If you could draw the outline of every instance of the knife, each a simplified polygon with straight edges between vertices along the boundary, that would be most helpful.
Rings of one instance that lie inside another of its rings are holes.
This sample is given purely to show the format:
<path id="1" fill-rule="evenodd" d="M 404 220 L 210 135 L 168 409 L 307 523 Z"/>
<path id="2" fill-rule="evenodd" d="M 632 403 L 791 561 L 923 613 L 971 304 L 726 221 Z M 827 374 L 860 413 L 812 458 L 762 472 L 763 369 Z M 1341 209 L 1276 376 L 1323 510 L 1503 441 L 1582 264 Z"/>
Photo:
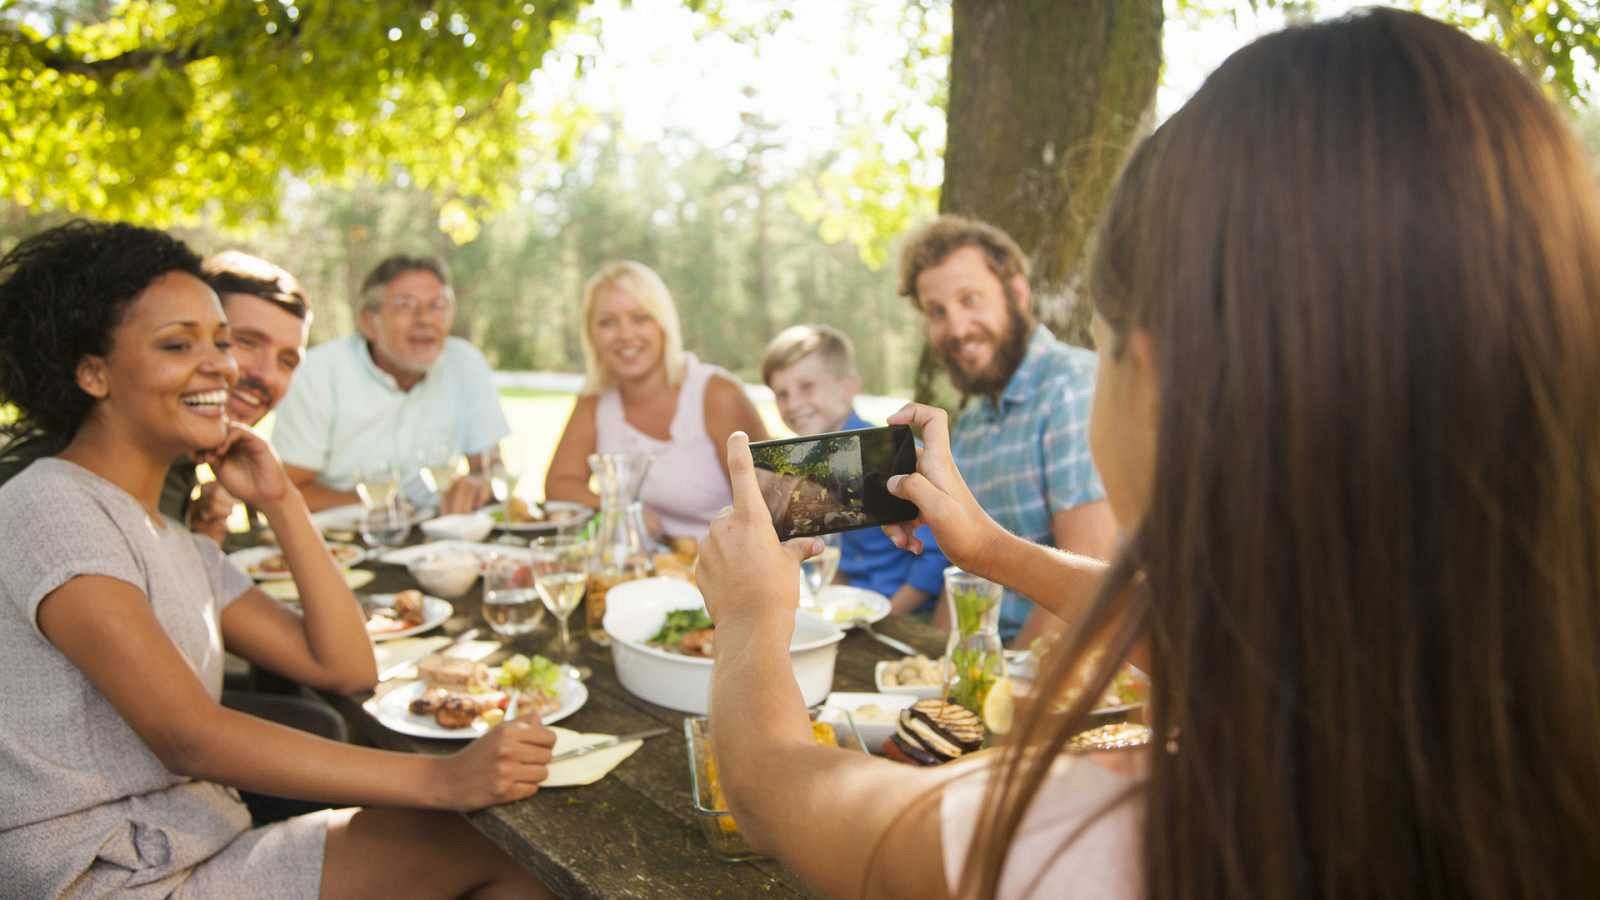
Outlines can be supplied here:
<path id="1" fill-rule="evenodd" d="M 855 620 L 852 624 L 859 626 L 868 636 L 906 655 L 919 655 L 919 650 L 904 642 L 876 631 L 865 618 Z"/>
<path id="2" fill-rule="evenodd" d="M 582 756 L 601 750 L 606 749 L 634 740 L 641 740 L 665 734 L 673 729 L 666 727 L 658 727 L 619 736 L 611 736 L 592 744 L 564 751 L 552 757 L 550 761 L 552 763 Z"/>
<path id="3" fill-rule="evenodd" d="M 476 638 L 479 633 L 479 629 L 475 627 L 463 631 L 447 644 L 433 652 L 442 655 L 463 644 Z M 379 673 L 379 682 L 386 681 L 396 676 L 401 672 L 417 664 L 421 657 L 393 664 Z"/>

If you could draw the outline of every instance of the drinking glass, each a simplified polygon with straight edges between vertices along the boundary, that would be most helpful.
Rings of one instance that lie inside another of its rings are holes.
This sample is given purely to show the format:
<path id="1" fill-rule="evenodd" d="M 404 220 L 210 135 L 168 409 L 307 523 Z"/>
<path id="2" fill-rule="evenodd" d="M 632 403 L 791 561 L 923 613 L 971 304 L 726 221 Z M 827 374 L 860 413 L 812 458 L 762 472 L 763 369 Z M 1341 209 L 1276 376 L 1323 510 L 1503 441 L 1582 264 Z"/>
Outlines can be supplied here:
<path id="1" fill-rule="evenodd" d="M 586 584 L 589 561 L 593 553 L 593 543 L 566 533 L 537 539 L 531 543 L 529 549 L 536 588 L 545 608 L 555 617 L 558 624 L 558 635 L 551 647 L 551 655 L 568 667 L 581 681 L 591 674 L 588 668 L 571 664 L 578 648 L 570 633 L 569 619 L 582 599 Z"/>
<path id="2" fill-rule="evenodd" d="M 360 527 L 362 538 L 369 546 L 389 548 L 406 544 L 411 527 L 411 521 L 397 495 L 391 494 L 386 502 L 370 507 L 364 511 Z"/>
<path id="3" fill-rule="evenodd" d="M 356 490 L 364 506 L 369 510 L 388 506 L 398 492 L 400 480 L 397 467 L 389 463 L 380 463 L 364 467 L 356 472 Z"/>
<path id="4" fill-rule="evenodd" d="M 484 574 L 483 616 L 493 631 L 512 640 L 537 630 L 543 620 L 544 612 L 535 582 L 531 554 L 507 553 L 491 555 L 485 563 Z"/>
<path id="5" fill-rule="evenodd" d="M 824 546 L 822 552 L 801 562 L 802 580 L 806 589 L 802 597 L 803 605 L 814 605 L 820 597 L 822 590 L 832 583 L 839 567 L 841 556 L 840 535 L 834 534 L 818 536 Z"/>
<path id="6" fill-rule="evenodd" d="M 465 454 L 454 450 L 448 445 L 440 445 L 424 451 L 420 455 L 420 465 L 422 476 L 428 488 L 434 494 L 436 506 L 440 502 L 451 484 L 458 478 L 466 474 L 468 470 L 467 458 Z"/>

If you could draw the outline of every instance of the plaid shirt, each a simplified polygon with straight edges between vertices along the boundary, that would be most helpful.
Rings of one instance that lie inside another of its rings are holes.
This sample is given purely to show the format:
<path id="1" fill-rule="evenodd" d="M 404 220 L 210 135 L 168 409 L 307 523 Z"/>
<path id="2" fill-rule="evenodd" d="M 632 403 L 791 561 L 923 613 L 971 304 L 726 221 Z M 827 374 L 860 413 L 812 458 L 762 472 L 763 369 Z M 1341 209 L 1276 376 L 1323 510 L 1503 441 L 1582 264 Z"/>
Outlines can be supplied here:
<path id="1" fill-rule="evenodd" d="M 951 430 L 952 453 L 961 473 L 982 508 L 1007 530 L 1040 544 L 1053 545 L 1052 519 L 1056 512 L 1104 499 L 1104 490 L 1095 471 L 1088 447 L 1088 427 L 1097 358 L 1093 352 L 1061 343 L 1041 324 L 1030 337 L 1026 354 L 1000 396 L 998 405 L 988 396 L 974 398 Z M 1031 602 L 1008 589 L 1002 606 L 1001 632 L 1006 641 L 1015 637 L 1031 609 Z"/>

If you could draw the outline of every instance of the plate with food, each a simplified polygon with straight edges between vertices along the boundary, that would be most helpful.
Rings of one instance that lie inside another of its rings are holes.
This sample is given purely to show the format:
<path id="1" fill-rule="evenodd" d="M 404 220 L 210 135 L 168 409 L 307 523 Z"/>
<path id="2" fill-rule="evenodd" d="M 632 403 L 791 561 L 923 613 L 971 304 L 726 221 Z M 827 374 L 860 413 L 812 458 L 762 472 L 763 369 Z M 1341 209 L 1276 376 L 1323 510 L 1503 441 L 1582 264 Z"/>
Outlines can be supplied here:
<path id="1" fill-rule="evenodd" d="M 868 589 L 847 585 L 835 584 L 826 586 L 809 603 L 803 604 L 803 608 L 847 630 L 854 627 L 856 623 L 863 620 L 870 624 L 880 621 L 891 613 L 890 599 L 879 593 Z"/>
<path id="2" fill-rule="evenodd" d="M 594 514 L 594 510 L 582 504 L 564 501 L 531 501 L 518 497 L 512 497 L 507 503 L 488 506 L 483 509 L 495 521 L 495 527 L 499 530 L 522 533 L 552 533 L 564 527 L 575 527 L 580 525 Z"/>
<path id="3" fill-rule="evenodd" d="M 537 710 L 546 725 L 562 720 L 582 707 L 588 699 L 588 689 L 562 667 L 541 656 L 527 657 L 519 654 L 507 659 L 501 666 L 492 667 L 470 660 L 433 654 L 418 662 L 419 679 L 367 700 L 363 709 L 391 730 L 417 737 L 443 739 L 475 739 L 503 720 L 513 692 L 518 694 L 518 716 Z"/>
<path id="4" fill-rule="evenodd" d="M 292 578 L 286 559 L 279 548 L 268 546 L 259 546 L 242 549 L 228 554 L 229 561 L 246 574 L 259 581 L 279 580 Z M 361 562 L 367 556 L 367 550 L 359 545 L 333 542 L 326 545 L 336 564 L 341 568 L 349 568 Z"/>
<path id="5" fill-rule="evenodd" d="M 362 598 L 362 606 L 367 615 L 367 632 L 374 641 L 383 641 L 406 637 L 424 632 L 444 623 L 453 613 L 453 606 L 446 600 L 411 589 L 392 594 L 374 594 Z"/>

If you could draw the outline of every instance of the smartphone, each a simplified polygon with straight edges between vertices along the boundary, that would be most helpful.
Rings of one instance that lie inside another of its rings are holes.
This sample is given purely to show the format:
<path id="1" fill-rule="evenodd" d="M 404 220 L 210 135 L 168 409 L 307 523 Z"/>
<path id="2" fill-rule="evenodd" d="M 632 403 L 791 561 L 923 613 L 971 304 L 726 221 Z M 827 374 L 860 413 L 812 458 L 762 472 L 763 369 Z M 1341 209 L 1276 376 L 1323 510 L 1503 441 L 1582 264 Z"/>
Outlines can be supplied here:
<path id="1" fill-rule="evenodd" d="M 750 447 L 756 469 L 756 475 L 780 540 L 844 531 L 910 520 L 919 516 L 915 504 L 889 494 L 886 483 L 892 475 L 913 473 L 916 466 L 916 449 L 910 426 L 898 425 L 752 443 Z"/>

